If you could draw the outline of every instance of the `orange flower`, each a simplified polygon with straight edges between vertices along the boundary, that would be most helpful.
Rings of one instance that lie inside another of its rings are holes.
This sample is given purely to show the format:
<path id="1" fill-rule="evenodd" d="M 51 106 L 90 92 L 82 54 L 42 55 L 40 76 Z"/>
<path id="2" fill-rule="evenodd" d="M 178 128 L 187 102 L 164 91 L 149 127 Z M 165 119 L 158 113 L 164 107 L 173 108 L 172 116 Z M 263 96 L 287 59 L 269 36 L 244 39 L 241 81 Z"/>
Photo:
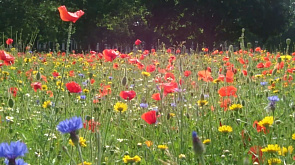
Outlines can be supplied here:
<path id="1" fill-rule="evenodd" d="M 71 22 L 75 23 L 83 14 L 84 16 L 84 12 L 81 10 L 74 12 L 76 13 L 68 12 L 65 6 L 61 6 L 58 8 L 60 15 L 60 16 L 62 20 L 67 22 Z"/>
<path id="2" fill-rule="evenodd" d="M 160 95 L 160 93 L 156 93 L 152 95 L 152 99 L 156 100 L 158 100 L 156 101 L 161 100 Z"/>
<path id="3" fill-rule="evenodd" d="M 198 74 L 198 80 L 202 80 L 206 82 L 211 81 L 213 81 L 213 79 L 211 75 L 211 74 L 212 73 L 207 70 L 201 70 L 203 71 L 199 71 Z"/>
<path id="4" fill-rule="evenodd" d="M 148 147 L 152 146 L 153 144 L 153 142 L 151 141 L 145 141 L 145 143 L 147 146 Z"/>
<path id="5" fill-rule="evenodd" d="M 238 89 L 233 86 L 226 86 L 221 88 L 220 88 L 218 92 L 220 96 L 224 97 L 227 96 L 232 96 L 237 97 L 236 94 L 237 90 Z"/>

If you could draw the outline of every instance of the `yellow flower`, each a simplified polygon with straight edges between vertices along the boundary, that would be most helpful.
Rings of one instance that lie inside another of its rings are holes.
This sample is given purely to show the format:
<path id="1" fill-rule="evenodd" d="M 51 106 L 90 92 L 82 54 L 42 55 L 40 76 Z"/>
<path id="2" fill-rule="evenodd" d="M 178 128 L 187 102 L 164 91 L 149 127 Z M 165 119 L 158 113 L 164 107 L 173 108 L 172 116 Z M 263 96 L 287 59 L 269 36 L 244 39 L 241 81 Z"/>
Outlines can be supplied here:
<path id="1" fill-rule="evenodd" d="M 52 57 L 52 54 L 48 53 L 47 56 L 48 57 Z"/>
<path id="2" fill-rule="evenodd" d="M 87 89 L 83 89 L 84 94 L 85 93 L 89 93 L 89 90 Z"/>
<path id="3" fill-rule="evenodd" d="M 285 154 L 288 153 L 288 149 L 286 147 L 282 147 L 281 150 L 278 151 L 278 154 L 283 156 L 287 155 Z"/>
<path id="4" fill-rule="evenodd" d="M 185 159 L 186 157 L 184 154 L 180 154 L 179 157 L 179 159 Z"/>
<path id="5" fill-rule="evenodd" d="M 141 74 L 146 77 L 149 77 L 150 75 L 150 73 L 148 72 L 142 72 Z"/>
<path id="6" fill-rule="evenodd" d="M 19 80 L 18 81 L 19 85 L 22 85 L 23 83 L 23 81 Z"/>
<path id="7" fill-rule="evenodd" d="M 230 106 L 229 109 L 233 111 L 235 111 L 241 109 L 243 106 L 240 104 L 234 104 Z"/>
<path id="8" fill-rule="evenodd" d="M 168 149 L 168 146 L 166 145 L 158 145 L 158 149 L 164 150 Z"/>
<path id="9" fill-rule="evenodd" d="M 202 143 L 207 145 L 211 143 L 211 140 L 210 139 L 206 139 L 203 141 L 204 142 Z"/>
<path id="10" fill-rule="evenodd" d="M 27 63 L 31 62 L 31 59 L 29 58 L 24 58 L 24 62 Z"/>
<path id="11" fill-rule="evenodd" d="M 292 135 L 292 140 L 295 140 L 295 133 L 293 134 Z"/>
<path id="12" fill-rule="evenodd" d="M 145 143 L 147 146 L 148 147 L 149 147 L 153 145 L 152 141 L 145 141 Z"/>
<path id="13" fill-rule="evenodd" d="M 10 70 L 15 70 L 17 68 L 15 67 L 10 67 Z"/>
<path id="14" fill-rule="evenodd" d="M 84 137 L 79 137 L 79 145 L 82 147 L 86 147 L 87 146 L 86 143 L 86 139 L 82 138 Z M 69 144 L 73 146 L 74 146 L 74 144 L 70 138 L 69 140 Z"/>
<path id="15" fill-rule="evenodd" d="M 198 106 L 202 106 L 201 107 L 208 104 L 208 101 L 206 100 L 198 100 L 197 102 Z"/>
<path id="16" fill-rule="evenodd" d="M 128 107 L 126 103 L 118 102 L 114 105 L 114 110 L 118 112 L 122 112 L 126 111 Z"/>
<path id="17" fill-rule="evenodd" d="M 141 158 L 137 155 L 133 157 L 128 156 L 130 155 L 125 155 L 123 158 L 123 162 L 127 164 L 127 163 L 140 162 L 141 160 Z"/>
<path id="18" fill-rule="evenodd" d="M 266 147 L 261 149 L 262 152 L 275 153 L 280 151 L 281 149 L 277 144 L 273 145 L 274 144 L 270 144 Z"/>
<path id="19" fill-rule="evenodd" d="M 273 116 L 268 116 L 266 117 L 257 124 L 262 127 L 267 127 L 272 125 L 274 121 Z"/>
<path id="20" fill-rule="evenodd" d="M 169 113 L 170 118 L 171 117 L 175 117 L 177 115 L 174 113 Z"/>
<path id="21" fill-rule="evenodd" d="M 84 161 L 83 164 L 86 165 L 92 165 L 92 163 Z M 82 163 L 77 164 L 80 165 L 82 165 Z"/>
<path id="22" fill-rule="evenodd" d="M 59 87 L 63 86 L 64 83 L 60 82 L 62 81 L 58 81 L 57 80 L 56 85 Z"/>
<path id="23" fill-rule="evenodd" d="M 51 107 L 52 104 L 50 100 L 46 101 L 42 104 L 43 109 L 44 108 L 48 108 Z"/>
<path id="24" fill-rule="evenodd" d="M 47 85 L 42 85 L 42 90 L 48 90 L 48 89 Z"/>
<path id="25" fill-rule="evenodd" d="M 288 150 L 289 154 L 292 154 L 294 149 L 293 146 L 288 146 Z"/>
<path id="26" fill-rule="evenodd" d="M 281 160 L 277 158 L 270 158 L 272 159 L 268 159 L 268 164 L 271 165 L 277 164 L 281 164 Z"/>
<path id="27" fill-rule="evenodd" d="M 46 65 L 49 63 L 45 62 L 42 64 Z"/>
<path id="28" fill-rule="evenodd" d="M 233 131 L 231 126 L 224 125 L 218 128 L 219 133 L 220 132 L 225 133 L 229 133 Z"/>
<path id="29" fill-rule="evenodd" d="M 9 76 L 9 72 L 5 71 L 2 71 L 2 74 L 5 76 Z"/>
<path id="30" fill-rule="evenodd" d="M 215 79 L 214 78 L 213 83 L 216 83 L 223 82 L 219 79 Z"/>
<path id="31" fill-rule="evenodd" d="M 255 75 L 255 78 L 262 78 L 264 76 L 262 74 L 259 74 Z"/>
<path id="32" fill-rule="evenodd" d="M 281 56 L 279 57 L 283 60 L 288 59 L 286 60 L 291 60 L 292 58 L 292 56 L 288 55 L 283 55 L 285 56 Z"/>

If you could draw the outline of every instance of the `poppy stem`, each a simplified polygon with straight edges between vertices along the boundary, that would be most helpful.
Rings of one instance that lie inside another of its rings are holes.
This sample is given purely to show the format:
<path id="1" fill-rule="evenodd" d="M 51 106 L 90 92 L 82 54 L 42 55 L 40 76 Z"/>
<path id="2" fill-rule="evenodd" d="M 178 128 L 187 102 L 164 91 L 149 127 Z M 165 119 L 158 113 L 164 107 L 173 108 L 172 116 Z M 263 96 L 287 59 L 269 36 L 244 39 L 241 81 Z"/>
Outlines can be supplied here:
<path id="1" fill-rule="evenodd" d="M 72 28 L 73 23 L 71 22 L 70 22 L 68 31 L 68 35 L 66 49 L 66 58 L 69 54 L 70 41 Z"/>

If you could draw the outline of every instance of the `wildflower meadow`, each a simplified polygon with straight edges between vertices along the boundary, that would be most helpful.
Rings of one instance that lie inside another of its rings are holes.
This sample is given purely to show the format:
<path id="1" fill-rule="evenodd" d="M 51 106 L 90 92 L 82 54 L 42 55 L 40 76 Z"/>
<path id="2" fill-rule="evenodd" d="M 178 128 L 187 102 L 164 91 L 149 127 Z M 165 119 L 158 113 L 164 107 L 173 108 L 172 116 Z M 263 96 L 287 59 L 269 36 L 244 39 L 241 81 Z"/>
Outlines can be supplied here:
<path id="1" fill-rule="evenodd" d="M 140 38 L 134 42 L 134 50 L 126 53 L 120 52 L 116 49 L 106 49 L 101 52 L 92 51 L 81 53 L 69 51 L 70 37 L 76 22 L 83 18 L 84 11 L 68 12 L 65 6 L 58 7 L 61 20 L 69 24 L 66 52 L 32 52 L 29 48 L 24 52 L 19 51 L 14 46 L 14 39 L 10 37 L 0 51 L 0 164 L 15 165 L 105 165 L 121 164 L 174 165 L 179 164 L 183 165 L 206 164 L 214 165 L 283 164 L 294 164 L 295 160 L 295 102 L 295 96 L 293 76 L 295 72 L 295 54 L 289 50 L 291 39 L 286 39 L 287 49 L 283 52 L 271 52 L 248 44 L 236 52 L 231 45 L 227 51 L 211 51 L 205 47 L 201 50 L 188 53 L 182 45 L 171 47 L 161 46 L 157 49 L 143 50 Z"/>

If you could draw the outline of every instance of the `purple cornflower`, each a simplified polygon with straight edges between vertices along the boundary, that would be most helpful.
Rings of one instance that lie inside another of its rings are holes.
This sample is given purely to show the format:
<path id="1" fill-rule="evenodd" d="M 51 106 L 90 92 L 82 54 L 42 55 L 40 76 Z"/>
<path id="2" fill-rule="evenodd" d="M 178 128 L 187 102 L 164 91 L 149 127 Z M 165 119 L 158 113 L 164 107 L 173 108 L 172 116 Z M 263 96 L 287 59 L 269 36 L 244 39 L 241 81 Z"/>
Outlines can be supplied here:
<path id="1" fill-rule="evenodd" d="M 71 118 L 60 122 L 57 126 L 58 132 L 59 130 L 62 134 L 74 132 L 79 129 L 81 129 L 83 126 L 82 118 L 80 117 L 76 117 L 76 116 Z"/>
<path id="2" fill-rule="evenodd" d="M 85 95 L 81 95 L 80 98 L 81 100 L 85 100 L 86 98 L 86 96 Z"/>
<path id="3" fill-rule="evenodd" d="M 280 100 L 278 97 L 279 96 L 272 96 L 268 97 L 268 99 L 270 102 L 268 106 L 271 110 L 275 110 L 275 106 L 276 102 Z"/>
<path id="4" fill-rule="evenodd" d="M 176 107 L 177 106 L 176 103 L 172 103 L 170 104 L 172 107 Z"/>
<path id="5" fill-rule="evenodd" d="M 23 143 L 19 141 L 15 141 L 17 142 L 10 142 L 10 144 L 6 143 L 1 143 L 0 146 L 0 157 L 3 157 L 7 159 L 8 164 L 16 164 L 16 160 L 14 160 L 18 157 L 23 157 L 28 151 L 26 144 Z"/>
<path id="6" fill-rule="evenodd" d="M 111 76 L 108 77 L 110 81 L 111 80 L 114 78 Z"/>
<path id="7" fill-rule="evenodd" d="M 267 82 L 260 82 L 260 85 L 264 86 L 268 84 Z"/>
<path id="8" fill-rule="evenodd" d="M 192 133 L 193 147 L 195 154 L 199 155 L 203 154 L 205 150 L 204 146 L 202 142 L 198 137 L 196 132 L 194 130 Z"/>
<path id="9" fill-rule="evenodd" d="M 80 74 L 82 73 L 79 74 L 77 75 L 83 78 L 85 77 L 84 74 Z"/>
<path id="10" fill-rule="evenodd" d="M 141 103 L 140 106 L 142 108 L 147 108 L 148 106 L 148 104 L 146 103 Z"/>
<path id="11" fill-rule="evenodd" d="M 15 165 L 27 165 L 29 164 L 23 161 L 25 160 L 21 159 L 16 159 L 15 161 Z M 5 159 L 4 163 L 7 165 L 9 165 L 9 160 L 7 159 Z"/>
<path id="12" fill-rule="evenodd" d="M 70 133 L 70 137 L 73 142 L 73 143 L 77 145 L 79 141 L 79 138 L 77 134 L 76 133 L 77 130 L 82 128 L 83 127 L 82 118 L 80 117 L 76 117 L 76 116 L 71 118 L 60 122 L 57 126 L 58 132 L 59 130 L 62 134 L 69 133 Z"/>

